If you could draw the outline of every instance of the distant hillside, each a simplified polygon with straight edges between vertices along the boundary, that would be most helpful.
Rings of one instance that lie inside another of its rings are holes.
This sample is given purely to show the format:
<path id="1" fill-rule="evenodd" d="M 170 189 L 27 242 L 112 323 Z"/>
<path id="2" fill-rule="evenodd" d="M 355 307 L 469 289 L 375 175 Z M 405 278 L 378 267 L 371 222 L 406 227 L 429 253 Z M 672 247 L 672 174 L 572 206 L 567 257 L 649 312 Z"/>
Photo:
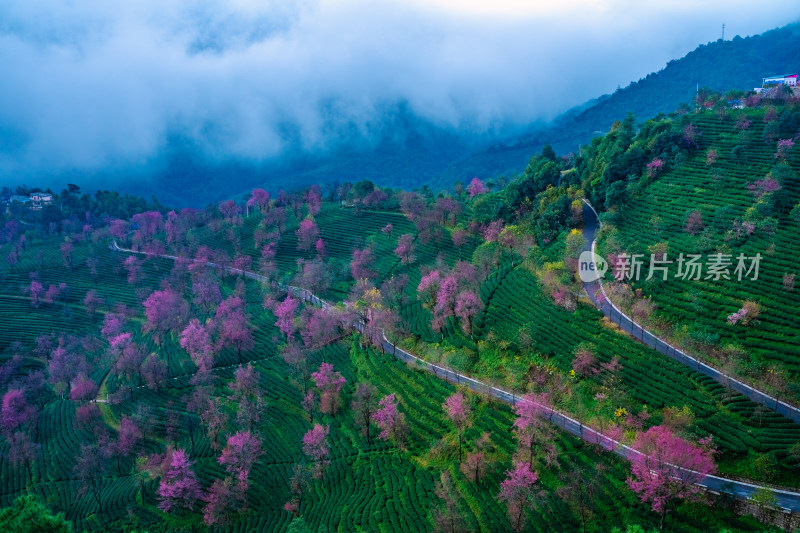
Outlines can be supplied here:
<path id="1" fill-rule="evenodd" d="M 733 90 L 748 90 L 761 85 L 763 76 L 800 71 L 800 24 L 796 23 L 747 38 L 736 37 L 729 41 L 720 40 L 699 47 L 680 59 L 671 61 L 662 69 L 612 94 L 599 98 L 595 104 L 577 113 L 568 113 L 551 127 L 532 132 L 504 145 L 498 145 L 469 157 L 451 166 L 439 177 L 438 182 L 447 183 L 468 176 L 492 177 L 499 174 L 522 172 L 532 154 L 539 152 L 545 143 L 551 143 L 558 153 L 567 153 L 586 143 L 595 135 L 607 132 L 615 121 L 623 119 L 629 111 L 642 121 L 661 113 L 669 113 L 684 103 L 690 103 L 698 86 L 721 92 Z"/>
<path id="2" fill-rule="evenodd" d="M 250 192 L 253 187 L 265 187 L 274 192 L 283 189 L 289 191 L 313 184 L 327 185 L 368 179 L 385 186 L 412 189 L 432 181 L 451 164 L 497 141 L 497 137 L 444 127 L 421 118 L 402 103 L 382 111 L 380 120 L 371 125 L 366 140 L 362 131 L 346 131 L 338 133 L 334 144 L 310 152 L 303 148 L 303 139 L 289 137 L 287 144 L 294 147 L 279 158 L 257 163 L 235 159 L 209 160 L 203 155 L 204 151 L 185 138 L 177 137 L 171 140 L 164 155 L 155 164 L 155 171 L 145 179 L 125 179 L 121 186 L 145 196 L 155 193 L 162 203 L 179 206 L 190 205 L 197 207 Z"/>

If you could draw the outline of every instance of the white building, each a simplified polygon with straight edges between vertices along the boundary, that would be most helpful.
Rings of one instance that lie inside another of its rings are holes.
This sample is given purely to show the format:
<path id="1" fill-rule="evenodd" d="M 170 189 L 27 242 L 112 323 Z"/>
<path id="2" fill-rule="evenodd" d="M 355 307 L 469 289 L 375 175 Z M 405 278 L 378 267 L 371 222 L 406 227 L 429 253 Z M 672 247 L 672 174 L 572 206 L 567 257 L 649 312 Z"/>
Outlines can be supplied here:
<path id="1" fill-rule="evenodd" d="M 772 85 L 778 85 L 778 84 L 790 86 L 796 86 L 798 79 L 798 74 L 789 74 L 785 75 L 781 75 L 768 77 L 763 78 L 763 86 Z"/>
<path id="2" fill-rule="evenodd" d="M 32 204 L 31 209 L 42 209 L 43 206 L 50 204 L 53 200 L 53 195 L 49 193 L 41 192 L 37 192 L 30 195 L 30 200 Z"/>

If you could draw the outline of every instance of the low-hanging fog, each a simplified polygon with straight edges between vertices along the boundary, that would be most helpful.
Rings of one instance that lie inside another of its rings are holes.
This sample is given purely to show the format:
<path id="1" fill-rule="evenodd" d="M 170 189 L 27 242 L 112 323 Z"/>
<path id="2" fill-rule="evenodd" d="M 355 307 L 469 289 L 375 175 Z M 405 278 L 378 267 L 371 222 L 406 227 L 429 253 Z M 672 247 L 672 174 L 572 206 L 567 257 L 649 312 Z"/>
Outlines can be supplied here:
<path id="1" fill-rule="evenodd" d="M 4 0 L 0 14 L 0 179 L 12 183 L 65 171 L 86 172 L 148 164 L 160 155 L 171 133 L 190 139 L 208 157 L 231 157 L 258 161 L 280 154 L 291 142 L 311 152 L 324 147 L 344 131 L 367 139 L 380 124 L 387 109 L 401 101 L 415 115 L 438 126 L 476 133 L 499 133 L 537 121 L 548 120 L 567 109 L 645 75 L 703 43 L 718 39 L 724 22 L 727 36 L 755 34 L 799 19 L 800 5 L 796 0 L 751 1 L 531 0 L 454 0 L 188 1 L 141 0 L 134 2 Z"/>

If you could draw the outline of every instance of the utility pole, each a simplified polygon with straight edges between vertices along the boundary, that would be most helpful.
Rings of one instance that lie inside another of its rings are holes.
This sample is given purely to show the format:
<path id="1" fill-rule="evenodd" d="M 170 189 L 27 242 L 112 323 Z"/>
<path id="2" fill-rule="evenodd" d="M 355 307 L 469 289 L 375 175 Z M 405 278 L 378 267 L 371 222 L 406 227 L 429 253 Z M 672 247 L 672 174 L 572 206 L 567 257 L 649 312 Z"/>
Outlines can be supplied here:
<path id="1" fill-rule="evenodd" d="M 725 36 L 725 25 L 723 22 L 722 27 L 722 35 L 721 40 L 723 40 L 724 42 Z"/>

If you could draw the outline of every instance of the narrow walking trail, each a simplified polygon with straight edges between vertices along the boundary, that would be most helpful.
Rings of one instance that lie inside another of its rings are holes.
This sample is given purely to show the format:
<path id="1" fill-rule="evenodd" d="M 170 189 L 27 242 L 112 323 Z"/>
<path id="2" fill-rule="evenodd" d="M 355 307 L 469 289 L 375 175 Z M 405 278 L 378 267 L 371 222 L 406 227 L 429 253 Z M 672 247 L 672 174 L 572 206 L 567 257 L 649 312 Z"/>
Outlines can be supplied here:
<path id="1" fill-rule="evenodd" d="M 527 400 L 514 393 L 495 387 L 436 364 L 430 363 L 396 346 L 382 333 L 382 350 L 419 369 L 427 371 L 439 378 L 460 386 L 466 386 L 477 393 L 484 394 L 512 406 Z M 567 432 L 587 442 L 601 446 L 629 460 L 642 453 L 593 429 L 557 410 L 543 405 L 538 405 L 543 417 Z M 740 498 L 750 498 L 756 490 L 764 486 L 708 474 L 697 485 L 718 492 L 726 492 Z M 334 307 L 332 304 L 320 298 L 310 291 L 299 287 L 277 283 L 259 274 L 227 266 L 226 271 L 242 275 L 251 279 L 277 286 L 309 304 L 325 308 Z M 788 511 L 800 511 L 800 492 L 796 492 L 777 489 L 770 489 L 775 493 L 778 506 Z M 114 240 L 110 248 L 115 251 L 150 256 L 155 255 L 119 247 Z M 364 323 L 359 321 L 353 325 L 356 330 L 363 333 Z M 176 256 L 154 254 L 158 257 L 176 260 Z M 208 266 L 221 268 L 209 261 Z"/>
<path id="2" fill-rule="evenodd" d="M 591 301 L 613 322 L 619 325 L 621 329 L 643 344 L 695 370 L 740 393 L 752 401 L 763 405 L 800 424 L 800 409 L 782 401 L 777 398 L 746 384 L 699 360 L 651 333 L 618 308 L 607 296 L 601 280 L 590 282 L 584 282 L 584 287 Z M 596 211 L 585 199 L 583 213 L 585 223 L 583 234 L 586 241 L 584 251 L 591 250 L 594 254 L 596 247 L 596 234 L 601 225 Z"/>

